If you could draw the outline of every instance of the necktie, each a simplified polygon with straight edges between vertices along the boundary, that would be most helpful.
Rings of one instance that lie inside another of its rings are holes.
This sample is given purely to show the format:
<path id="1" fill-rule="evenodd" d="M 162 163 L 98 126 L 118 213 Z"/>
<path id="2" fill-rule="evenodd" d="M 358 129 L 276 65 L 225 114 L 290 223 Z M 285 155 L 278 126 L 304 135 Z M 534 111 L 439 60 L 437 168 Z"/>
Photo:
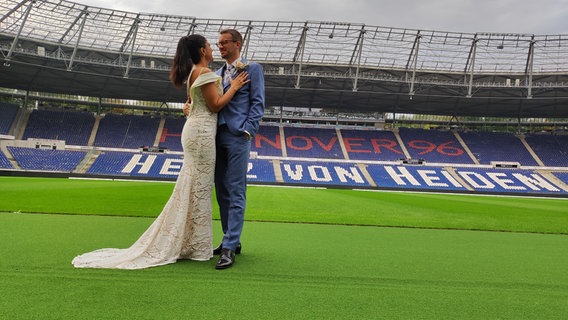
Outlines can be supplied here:
<path id="1" fill-rule="evenodd" d="M 229 84 L 230 83 L 230 79 L 232 75 L 234 67 L 231 65 L 230 65 L 226 68 L 224 76 L 224 80 L 225 84 Z"/>

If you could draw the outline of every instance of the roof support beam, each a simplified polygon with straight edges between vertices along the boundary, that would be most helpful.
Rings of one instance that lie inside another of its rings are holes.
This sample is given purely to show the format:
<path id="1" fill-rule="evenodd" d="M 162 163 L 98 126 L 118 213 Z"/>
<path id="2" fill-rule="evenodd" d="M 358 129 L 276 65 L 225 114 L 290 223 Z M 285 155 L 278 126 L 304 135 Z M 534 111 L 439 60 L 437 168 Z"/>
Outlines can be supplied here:
<path id="1" fill-rule="evenodd" d="M 525 70 L 527 85 L 527 98 L 532 98 L 532 82 L 533 70 L 534 48 L 535 43 L 534 36 L 533 34 L 529 45 L 529 49 L 527 57 L 527 61 Z"/>
<path id="2" fill-rule="evenodd" d="M 86 10 L 82 12 L 83 19 L 82 19 L 79 31 L 72 55 L 70 58 L 70 60 L 69 64 L 67 68 L 68 71 L 71 71 L 78 48 L 83 32 L 86 20 L 88 16 L 88 12 Z"/>
<path id="3" fill-rule="evenodd" d="M 0 23 L 4 21 L 7 17 L 11 15 L 15 12 L 21 7 L 25 4 L 30 1 L 32 1 L 33 4 L 35 1 L 36 0 L 25 0 L 19 3 L 12 9 L 5 14 L 0 18 Z"/>
<path id="4" fill-rule="evenodd" d="M 419 52 L 420 42 L 422 36 L 420 30 L 418 30 L 415 39 L 407 64 L 406 68 L 407 70 L 407 74 L 408 76 L 408 71 L 411 67 L 412 71 L 412 75 L 410 81 L 409 95 L 411 99 L 415 92 L 414 91 L 415 78 L 416 74 L 417 64 Z"/>
<path id="5" fill-rule="evenodd" d="M 244 42 L 246 42 L 242 45 L 244 45 L 244 56 L 245 60 L 247 58 L 250 40 L 251 31 L 253 27 L 252 26 L 252 21 L 249 21 L 244 37 Z"/>
<path id="6" fill-rule="evenodd" d="M 467 70 L 469 67 L 469 71 L 468 92 L 466 96 L 467 98 L 472 97 L 473 78 L 475 69 L 475 63 L 477 44 L 479 40 L 476 34 L 473 40 L 468 58 L 468 63 L 466 63 L 465 73 L 466 72 L 467 74 Z"/>
<path id="7" fill-rule="evenodd" d="M 10 63 L 9 62 L 11 58 L 17 44 L 22 31 L 30 13 L 32 8 L 35 1 L 31 1 L 26 10 L 24 14 L 24 17 L 21 24 L 17 34 L 14 39 L 11 46 L 9 51 L 5 59 L 4 65 L 9 67 Z"/>
<path id="8" fill-rule="evenodd" d="M 363 48 L 364 36 L 366 32 L 365 27 L 365 25 L 362 25 L 360 33 L 357 42 L 356 46 L 353 53 L 350 63 L 350 65 L 353 65 L 353 61 L 355 57 L 355 54 L 357 54 L 356 74 L 355 75 L 352 92 L 353 91 L 357 91 L 358 89 L 357 84 L 358 86 L 358 81 L 360 68 L 362 53 Z"/>
<path id="9" fill-rule="evenodd" d="M 129 74 L 129 70 L 131 65 L 131 63 L 136 41 L 138 28 L 141 21 L 137 16 L 133 25 L 133 33 L 131 43 L 130 53 L 129 54 L 125 73 L 123 76 L 124 78 L 128 78 Z"/>
<path id="10" fill-rule="evenodd" d="M 124 52 L 128 45 L 128 43 L 130 40 L 130 39 L 136 31 L 140 22 L 141 22 L 140 17 L 139 19 L 140 14 L 137 14 L 137 15 L 132 24 L 129 31 L 124 40 L 119 50 L 120 52 Z M 166 17 L 166 21 L 167 23 L 167 19 Z"/>
<path id="11" fill-rule="evenodd" d="M 85 6 L 85 7 L 72 23 L 69 26 L 60 38 L 58 42 L 62 44 L 64 40 L 74 27 L 85 14 L 89 15 L 88 14 L 88 6 Z"/>
<path id="12" fill-rule="evenodd" d="M 303 58 L 304 50 L 307 36 L 307 32 L 309 29 L 306 22 L 303 29 L 302 35 L 301 35 L 300 39 L 293 62 L 298 62 L 299 64 L 296 83 L 295 86 L 296 89 L 299 89 L 300 87 L 301 74 Z"/>
<path id="13" fill-rule="evenodd" d="M 187 35 L 189 35 L 193 34 L 195 29 L 197 25 L 195 22 L 196 18 L 193 18 L 193 20 L 188 31 Z"/>

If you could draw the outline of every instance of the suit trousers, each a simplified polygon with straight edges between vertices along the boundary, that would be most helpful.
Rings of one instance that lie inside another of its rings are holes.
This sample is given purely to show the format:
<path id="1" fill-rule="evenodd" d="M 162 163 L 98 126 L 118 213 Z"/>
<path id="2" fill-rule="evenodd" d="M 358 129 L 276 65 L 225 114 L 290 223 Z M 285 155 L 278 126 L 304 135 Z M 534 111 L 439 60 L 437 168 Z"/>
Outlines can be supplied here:
<path id="1" fill-rule="evenodd" d="M 216 138 L 216 155 L 215 178 L 215 187 L 217 200 L 220 210 L 220 216 L 224 235 L 222 242 L 223 247 L 234 251 L 240 242 L 240 237 L 243 229 L 246 203 L 246 178 L 248 167 L 250 148 L 250 143 L 245 134 L 237 135 L 232 134 L 224 124 L 218 127 Z"/>

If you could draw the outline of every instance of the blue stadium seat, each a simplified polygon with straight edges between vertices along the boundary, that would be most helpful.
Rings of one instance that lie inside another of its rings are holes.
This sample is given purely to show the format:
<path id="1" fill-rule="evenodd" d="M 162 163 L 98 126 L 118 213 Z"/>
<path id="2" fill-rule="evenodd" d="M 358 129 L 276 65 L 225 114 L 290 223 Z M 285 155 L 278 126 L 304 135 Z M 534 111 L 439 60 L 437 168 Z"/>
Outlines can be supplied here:
<path id="1" fill-rule="evenodd" d="M 430 130 L 420 129 L 400 128 L 399 134 L 405 145 L 412 159 L 423 159 L 428 162 L 433 163 L 445 163 L 472 164 L 474 163 L 452 132 L 448 130 Z"/>
<path id="2" fill-rule="evenodd" d="M 370 187 L 369 183 L 365 178 L 360 169 L 354 164 L 334 162 L 318 162 L 285 160 L 280 163 L 280 167 L 284 182 L 289 184 L 312 185 L 338 185 L 356 187 Z"/>
<path id="3" fill-rule="evenodd" d="M 272 126 L 260 125 L 259 130 L 254 138 L 251 142 L 251 151 L 256 152 L 261 156 L 275 156 L 282 157 L 282 149 L 279 126 Z"/>
<path id="4" fill-rule="evenodd" d="M 500 132 L 476 132 L 471 131 L 467 132 L 460 132 L 461 137 L 474 155 L 478 160 L 480 164 L 489 164 L 494 161 L 518 162 L 522 165 L 527 166 L 538 166 L 537 162 L 528 151 L 519 138 L 510 133 Z"/>
<path id="5" fill-rule="evenodd" d="M 82 111 L 70 111 L 48 110 L 34 110 L 31 114 L 24 132 L 23 140 L 30 138 L 35 138 L 59 140 L 64 140 L 67 145 L 72 145 L 87 146 L 94 124 L 95 120 L 93 113 Z"/>
<path id="6" fill-rule="evenodd" d="M 37 170 L 48 171 L 69 172 L 73 171 L 83 159 L 86 155 L 86 152 L 80 151 L 42 149 L 26 148 L 8 146 L 8 149 L 21 168 L 25 170 Z"/>
<path id="7" fill-rule="evenodd" d="M 122 176 L 134 176 L 167 179 L 176 179 L 184 158 L 180 155 L 145 153 L 121 152 L 115 151 L 106 151 L 101 153 L 87 171 L 86 174 L 99 175 Z"/>
<path id="8" fill-rule="evenodd" d="M 274 167 L 271 160 L 250 159 L 249 164 L 249 169 L 247 173 L 247 183 L 257 183 L 259 182 L 264 183 L 276 183 L 276 179 L 274 171 Z"/>
<path id="9" fill-rule="evenodd" d="M 350 160 L 364 160 L 393 161 L 405 157 L 405 156 L 394 134 L 392 131 L 374 130 L 364 130 L 342 129 L 341 130 L 342 137 Z"/>
<path id="10" fill-rule="evenodd" d="M 553 173 L 555 177 L 556 177 L 562 181 L 566 184 L 568 185 L 568 172 L 557 172 Z"/>
<path id="11" fill-rule="evenodd" d="M 159 144 L 159 147 L 174 151 L 182 151 L 181 136 L 182 131 L 184 125 L 186 121 L 186 118 L 167 118 L 166 117 Z"/>
<path id="12" fill-rule="evenodd" d="M 326 159 L 344 159 L 343 153 L 335 129 L 310 128 L 298 127 L 284 127 L 287 155 L 289 157 L 313 158 Z"/>
<path id="13" fill-rule="evenodd" d="M 0 134 L 8 134 L 8 133 L 17 114 L 19 109 L 19 105 L 7 103 L 0 102 Z"/>
<path id="14" fill-rule="evenodd" d="M 5 169 L 14 169 L 14 168 L 12 164 L 7 157 L 1 150 L 0 152 L 0 168 Z"/>
<path id="15" fill-rule="evenodd" d="M 97 147 L 107 147 L 133 149 L 143 146 L 153 146 L 154 142 L 160 122 L 160 118 L 148 116 L 113 114 L 106 114 L 100 121 L 99 127 L 97 133 L 94 144 Z"/>
<path id="16" fill-rule="evenodd" d="M 366 168 L 377 185 L 384 188 L 398 189 L 431 190 L 460 191 L 467 191 L 465 187 L 458 183 L 448 174 L 444 168 L 440 167 L 427 166 L 387 165 L 370 165 Z"/>
<path id="17" fill-rule="evenodd" d="M 477 191 L 495 193 L 520 193 L 529 194 L 533 193 L 546 194 L 555 194 L 564 193 L 561 189 L 557 187 L 541 175 L 537 174 L 534 170 L 514 169 L 498 169 L 476 168 L 457 168 L 456 172 L 464 181 L 470 185 Z"/>
<path id="18" fill-rule="evenodd" d="M 525 139 L 537 155 L 546 166 L 559 167 L 568 167 L 568 135 L 537 134 L 526 134 Z"/>

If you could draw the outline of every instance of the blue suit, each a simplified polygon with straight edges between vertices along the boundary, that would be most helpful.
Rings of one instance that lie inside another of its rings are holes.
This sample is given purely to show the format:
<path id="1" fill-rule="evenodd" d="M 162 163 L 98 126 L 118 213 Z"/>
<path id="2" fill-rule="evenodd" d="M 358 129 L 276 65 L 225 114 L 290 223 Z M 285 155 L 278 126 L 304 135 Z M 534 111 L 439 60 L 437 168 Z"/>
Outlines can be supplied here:
<path id="1" fill-rule="evenodd" d="M 237 91 L 233 98 L 218 114 L 218 127 L 216 139 L 216 153 L 215 184 L 217 200 L 220 210 L 220 214 L 224 236 L 222 242 L 222 247 L 235 251 L 236 247 L 240 242 L 240 238 L 244 222 L 244 216 L 246 204 L 246 177 L 248 166 L 251 142 L 245 132 L 249 134 L 252 139 L 259 129 L 259 123 L 264 113 L 265 101 L 264 78 L 262 66 L 251 61 L 245 68 L 250 82 Z M 226 64 L 216 72 L 219 76 L 223 77 L 226 68 Z M 225 93 L 230 87 L 230 83 L 223 82 Z M 243 64 L 247 64 L 246 60 L 242 59 Z"/>

